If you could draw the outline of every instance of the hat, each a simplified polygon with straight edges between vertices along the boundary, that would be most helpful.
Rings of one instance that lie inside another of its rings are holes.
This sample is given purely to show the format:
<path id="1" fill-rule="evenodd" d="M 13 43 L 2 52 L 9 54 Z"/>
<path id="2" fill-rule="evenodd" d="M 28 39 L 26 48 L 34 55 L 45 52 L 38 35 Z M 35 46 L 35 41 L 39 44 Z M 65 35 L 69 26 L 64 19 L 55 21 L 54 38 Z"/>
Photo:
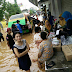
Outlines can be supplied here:
<path id="1" fill-rule="evenodd" d="M 11 31 L 11 28 L 7 28 L 7 33 L 10 29 Z"/>
<path id="2" fill-rule="evenodd" d="M 17 22 L 20 22 L 18 19 Z"/>

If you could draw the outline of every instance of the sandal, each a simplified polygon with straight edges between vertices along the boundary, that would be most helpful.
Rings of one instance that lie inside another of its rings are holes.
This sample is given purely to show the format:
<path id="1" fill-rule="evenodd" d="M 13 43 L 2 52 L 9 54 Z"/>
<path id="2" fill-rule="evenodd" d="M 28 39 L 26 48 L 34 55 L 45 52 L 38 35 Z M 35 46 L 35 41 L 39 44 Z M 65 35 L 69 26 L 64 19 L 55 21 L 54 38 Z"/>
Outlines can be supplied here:
<path id="1" fill-rule="evenodd" d="M 46 67 L 47 69 L 52 67 L 56 64 L 52 61 L 46 65 Z"/>

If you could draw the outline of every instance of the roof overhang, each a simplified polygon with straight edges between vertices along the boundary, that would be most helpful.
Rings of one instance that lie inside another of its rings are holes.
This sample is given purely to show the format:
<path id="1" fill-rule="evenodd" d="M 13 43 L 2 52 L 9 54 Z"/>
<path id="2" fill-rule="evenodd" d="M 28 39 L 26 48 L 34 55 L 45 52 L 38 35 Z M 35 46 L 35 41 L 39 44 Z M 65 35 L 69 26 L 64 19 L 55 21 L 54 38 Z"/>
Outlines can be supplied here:
<path id="1" fill-rule="evenodd" d="M 38 6 L 38 0 L 29 0 L 30 2 L 37 6 Z"/>

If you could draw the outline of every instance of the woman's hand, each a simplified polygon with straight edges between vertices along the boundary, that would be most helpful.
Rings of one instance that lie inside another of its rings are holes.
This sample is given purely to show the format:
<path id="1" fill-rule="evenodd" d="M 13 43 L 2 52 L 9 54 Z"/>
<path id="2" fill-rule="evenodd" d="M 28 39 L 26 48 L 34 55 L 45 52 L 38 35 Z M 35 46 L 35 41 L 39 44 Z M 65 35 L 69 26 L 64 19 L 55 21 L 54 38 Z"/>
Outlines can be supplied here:
<path id="1" fill-rule="evenodd" d="M 34 59 L 31 61 L 35 62 L 39 60 L 38 59 Z"/>
<path id="2" fill-rule="evenodd" d="M 55 29 L 56 25 L 55 23 L 53 27 L 54 27 Z"/>
<path id="3" fill-rule="evenodd" d="M 21 53 L 19 53 L 17 48 L 14 48 L 14 51 L 17 57 L 19 57 L 19 58 L 27 54 L 30 48 L 27 42 L 26 41 L 26 46 L 27 46 L 26 50 Z"/>
<path id="4" fill-rule="evenodd" d="M 63 31 L 62 27 L 60 30 L 59 28 L 59 30 Z"/>
<path id="5" fill-rule="evenodd" d="M 29 52 L 30 49 L 29 44 L 26 42 L 26 45 L 28 49 Z"/>
<path id="6" fill-rule="evenodd" d="M 71 29 L 66 29 L 69 30 Z"/>
<path id="7" fill-rule="evenodd" d="M 27 49 L 21 53 L 19 53 L 17 48 L 14 48 L 14 51 L 17 57 L 19 58 L 27 54 L 29 50 Z"/>

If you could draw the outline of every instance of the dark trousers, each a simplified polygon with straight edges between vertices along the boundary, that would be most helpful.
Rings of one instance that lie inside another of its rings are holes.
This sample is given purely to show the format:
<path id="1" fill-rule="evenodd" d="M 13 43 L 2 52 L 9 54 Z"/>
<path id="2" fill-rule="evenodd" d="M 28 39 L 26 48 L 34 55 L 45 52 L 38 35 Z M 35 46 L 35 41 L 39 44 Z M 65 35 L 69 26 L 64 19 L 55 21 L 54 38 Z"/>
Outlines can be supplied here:
<path id="1" fill-rule="evenodd" d="M 29 32 L 30 33 L 32 33 L 32 29 L 30 27 Z"/>
<path id="2" fill-rule="evenodd" d="M 0 43 L 2 38 L 4 42 L 4 37 L 2 36 L 0 36 Z"/>

